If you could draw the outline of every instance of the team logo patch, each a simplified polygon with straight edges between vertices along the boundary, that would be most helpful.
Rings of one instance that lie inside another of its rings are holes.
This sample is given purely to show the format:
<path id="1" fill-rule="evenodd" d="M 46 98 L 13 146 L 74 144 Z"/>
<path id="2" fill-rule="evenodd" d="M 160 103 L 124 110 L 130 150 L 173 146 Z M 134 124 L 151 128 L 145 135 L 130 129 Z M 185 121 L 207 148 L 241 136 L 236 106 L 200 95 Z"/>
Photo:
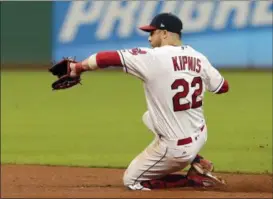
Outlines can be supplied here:
<path id="1" fill-rule="evenodd" d="M 147 51 L 145 51 L 139 48 L 134 48 L 130 50 L 127 50 L 133 55 L 143 54 L 147 54 Z"/>

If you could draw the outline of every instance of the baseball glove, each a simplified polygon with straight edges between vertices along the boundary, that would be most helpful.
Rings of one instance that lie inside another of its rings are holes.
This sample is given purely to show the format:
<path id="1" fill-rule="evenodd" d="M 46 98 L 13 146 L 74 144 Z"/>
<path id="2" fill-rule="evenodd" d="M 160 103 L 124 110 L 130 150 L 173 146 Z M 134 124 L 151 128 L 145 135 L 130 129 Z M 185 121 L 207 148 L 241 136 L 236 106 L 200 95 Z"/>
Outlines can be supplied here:
<path id="1" fill-rule="evenodd" d="M 82 84 L 79 82 L 81 81 L 80 76 L 74 76 L 76 77 L 70 75 L 71 71 L 70 67 L 70 63 L 77 63 L 76 61 L 70 58 L 62 58 L 64 59 L 54 65 L 50 68 L 49 69 L 49 73 L 50 71 L 53 75 L 58 77 L 58 79 L 54 82 L 52 84 L 52 89 L 55 90 L 66 89 L 74 86 L 78 84 Z"/>

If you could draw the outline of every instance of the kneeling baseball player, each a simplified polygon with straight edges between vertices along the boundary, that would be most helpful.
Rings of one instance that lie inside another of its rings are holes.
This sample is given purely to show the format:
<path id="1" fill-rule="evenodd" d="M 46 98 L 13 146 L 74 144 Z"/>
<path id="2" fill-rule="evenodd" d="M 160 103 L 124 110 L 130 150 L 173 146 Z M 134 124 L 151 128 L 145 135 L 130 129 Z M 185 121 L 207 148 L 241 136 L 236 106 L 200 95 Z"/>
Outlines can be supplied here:
<path id="1" fill-rule="evenodd" d="M 182 21 L 176 16 L 170 13 L 162 13 L 154 17 L 149 26 L 139 27 L 150 34 L 148 40 L 152 48 L 138 48 L 122 50 L 97 52 L 81 62 L 77 62 L 70 59 L 64 59 L 50 68 L 50 72 L 59 77 L 52 85 L 53 89 L 65 89 L 77 85 L 81 81 L 80 77 L 83 72 L 106 68 L 110 66 L 117 67 L 123 67 L 124 72 L 132 75 L 142 80 L 147 104 L 147 112 L 144 113 L 143 120 L 146 125 L 155 135 L 153 142 L 131 162 L 124 174 L 123 181 L 124 185 L 132 190 L 149 190 L 191 186 L 206 187 L 211 186 L 224 185 L 225 181 L 213 174 L 213 164 L 199 155 L 197 155 L 207 141 L 207 128 L 203 110 L 203 104 L 204 94 L 206 90 L 218 94 L 226 93 L 229 88 L 228 83 L 219 72 L 218 70 L 213 67 L 204 55 L 191 47 L 187 45 L 182 45 L 181 37 L 183 26 Z M 186 175 L 174 174 L 190 165 L 190 168 Z"/>

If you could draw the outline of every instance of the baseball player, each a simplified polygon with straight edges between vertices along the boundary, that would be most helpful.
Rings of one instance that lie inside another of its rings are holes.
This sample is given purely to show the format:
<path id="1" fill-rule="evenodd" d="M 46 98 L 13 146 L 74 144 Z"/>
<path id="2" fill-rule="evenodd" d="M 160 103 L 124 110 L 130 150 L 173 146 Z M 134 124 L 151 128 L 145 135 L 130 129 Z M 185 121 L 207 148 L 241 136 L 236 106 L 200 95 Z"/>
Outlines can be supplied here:
<path id="1" fill-rule="evenodd" d="M 143 120 L 149 130 L 155 134 L 155 138 L 151 144 L 131 162 L 124 174 L 123 181 L 125 186 L 132 190 L 147 190 L 191 186 L 215 186 L 221 184 L 226 184 L 224 180 L 212 174 L 213 168 L 213 164 L 198 154 L 206 142 L 207 138 L 207 128 L 203 110 L 203 105 L 204 93 L 207 90 L 216 94 L 226 93 L 229 88 L 228 83 L 218 71 L 213 67 L 205 56 L 188 45 L 182 45 L 181 40 L 181 34 L 183 26 L 182 21 L 176 16 L 170 13 L 161 13 L 154 17 L 150 25 L 140 27 L 140 29 L 150 33 L 148 40 L 152 48 L 138 48 L 122 50 L 101 52 L 92 55 L 81 62 L 68 62 L 69 66 L 68 75 L 70 79 L 64 84 L 54 84 L 53 88 L 57 89 L 70 87 L 73 83 L 73 78 L 76 78 L 76 85 L 79 81 L 79 78 L 82 72 L 105 68 L 110 66 L 123 67 L 124 72 L 132 75 L 142 80 L 148 109 L 143 116 Z M 190 165 L 187 175 L 173 174 L 180 171 Z"/>

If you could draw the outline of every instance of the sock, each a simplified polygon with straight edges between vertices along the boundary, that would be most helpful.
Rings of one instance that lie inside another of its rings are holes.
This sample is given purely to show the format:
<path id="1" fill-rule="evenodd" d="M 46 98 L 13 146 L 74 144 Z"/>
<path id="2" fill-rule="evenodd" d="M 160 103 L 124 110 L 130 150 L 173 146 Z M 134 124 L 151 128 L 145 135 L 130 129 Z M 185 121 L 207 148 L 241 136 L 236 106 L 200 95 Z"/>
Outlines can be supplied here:
<path id="1" fill-rule="evenodd" d="M 194 160 L 195 161 L 200 162 L 200 159 L 204 159 L 201 155 L 197 154 Z"/>
<path id="2" fill-rule="evenodd" d="M 171 188 L 182 187 L 193 186 L 193 181 L 188 179 L 187 176 L 183 175 L 175 174 L 171 174 L 164 177 L 163 178 L 146 181 L 141 182 L 141 185 L 147 188 L 152 189 L 160 189 Z"/>

